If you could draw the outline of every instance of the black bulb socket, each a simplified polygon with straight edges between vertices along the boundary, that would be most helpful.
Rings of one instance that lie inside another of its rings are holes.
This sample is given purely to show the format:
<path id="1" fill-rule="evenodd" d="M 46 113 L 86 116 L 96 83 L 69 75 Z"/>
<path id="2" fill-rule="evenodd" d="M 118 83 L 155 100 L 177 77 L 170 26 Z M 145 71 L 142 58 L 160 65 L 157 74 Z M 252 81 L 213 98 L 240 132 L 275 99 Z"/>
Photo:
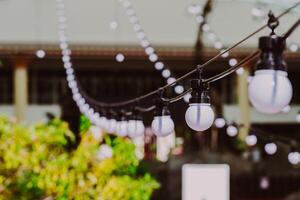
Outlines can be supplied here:
<path id="1" fill-rule="evenodd" d="M 168 107 L 169 106 L 169 102 L 168 101 L 163 99 L 164 98 L 158 98 L 156 99 L 155 100 L 155 105 L 156 107 L 154 111 L 154 116 L 164 116 L 171 115 L 171 113 Z"/>
<path id="2" fill-rule="evenodd" d="M 204 83 L 203 82 L 201 79 L 192 79 L 191 82 L 191 89 L 192 87 L 191 98 L 189 99 L 189 103 L 203 103 L 210 104 L 210 100 L 209 93 L 208 88 L 209 90 L 208 84 Z"/>
<path id="3" fill-rule="evenodd" d="M 286 42 L 284 38 L 279 36 L 273 35 L 269 35 L 271 36 L 264 36 L 259 38 L 259 47 L 261 51 L 261 54 L 260 59 L 257 63 L 256 68 L 258 70 L 264 70 L 268 69 L 275 70 L 286 71 L 287 66 L 283 58 L 283 51 L 285 50 L 286 46 Z"/>

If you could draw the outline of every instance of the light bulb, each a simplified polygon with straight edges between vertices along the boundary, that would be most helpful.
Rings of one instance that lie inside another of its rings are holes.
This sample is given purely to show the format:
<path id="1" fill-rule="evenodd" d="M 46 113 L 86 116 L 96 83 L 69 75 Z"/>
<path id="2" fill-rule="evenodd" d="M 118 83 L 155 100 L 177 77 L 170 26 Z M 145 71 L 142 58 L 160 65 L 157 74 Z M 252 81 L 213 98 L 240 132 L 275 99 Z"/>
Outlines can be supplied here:
<path id="1" fill-rule="evenodd" d="M 214 121 L 214 112 L 209 103 L 191 103 L 185 114 L 185 119 L 188 126 L 192 129 L 196 131 L 204 131 L 210 128 L 212 125 Z"/>
<path id="2" fill-rule="evenodd" d="M 226 130 L 227 135 L 231 137 L 235 137 L 238 133 L 238 131 L 237 127 L 233 125 L 229 125 Z"/>
<path id="3" fill-rule="evenodd" d="M 122 53 L 118 53 L 116 56 L 116 61 L 119 62 L 123 62 L 125 59 L 125 57 Z"/>
<path id="4" fill-rule="evenodd" d="M 102 129 L 107 130 L 108 122 L 107 118 L 103 116 L 101 116 L 99 120 L 99 124 L 101 128 L 104 128 Z"/>
<path id="5" fill-rule="evenodd" d="M 46 56 L 46 52 L 43 50 L 41 49 L 36 51 L 36 56 L 39 58 L 44 58 Z"/>
<path id="6" fill-rule="evenodd" d="M 274 143 L 267 143 L 264 147 L 265 152 L 269 155 L 272 155 L 276 153 L 277 151 L 277 145 Z"/>
<path id="7" fill-rule="evenodd" d="M 176 94 L 182 94 L 184 91 L 184 87 L 182 85 L 179 85 L 175 86 L 174 90 Z"/>
<path id="8" fill-rule="evenodd" d="M 174 123 L 170 115 L 165 115 L 163 116 L 155 116 L 152 122 L 151 127 L 154 134 L 159 137 L 165 137 L 171 134 L 174 130 Z"/>
<path id="9" fill-rule="evenodd" d="M 155 65 L 155 69 L 158 70 L 162 70 L 164 68 L 164 64 L 161 62 L 156 62 Z"/>
<path id="10" fill-rule="evenodd" d="M 257 143 L 257 137 L 254 135 L 248 135 L 245 139 L 246 144 L 249 146 L 255 146 Z"/>
<path id="11" fill-rule="evenodd" d="M 143 135 L 145 131 L 145 127 L 143 121 L 141 120 L 129 120 L 128 125 L 128 133 L 129 137 L 133 138 L 138 137 Z"/>
<path id="12" fill-rule="evenodd" d="M 217 128 L 223 128 L 226 124 L 226 122 L 224 118 L 216 118 L 214 123 Z"/>
<path id="13" fill-rule="evenodd" d="M 128 122 L 124 120 L 120 120 L 122 121 L 117 121 L 116 132 L 117 135 L 123 137 L 127 136 L 128 132 L 127 131 L 128 126 Z"/>
<path id="14" fill-rule="evenodd" d="M 271 114 L 278 113 L 285 107 L 290 103 L 292 96 L 293 91 L 292 90 L 292 86 L 290 81 L 287 76 L 287 72 L 283 71 L 267 69 L 268 70 L 257 70 L 249 85 L 249 95 L 250 101 L 255 108 L 259 111 L 263 113 Z"/>
<path id="15" fill-rule="evenodd" d="M 288 154 L 288 159 L 291 164 L 296 165 L 300 163 L 300 153 L 295 151 L 291 152 Z"/>
<path id="16" fill-rule="evenodd" d="M 264 176 L 265 177 L 261 177 L 260 182 L 260 188 L 263 189 L 268 189 L 270 185 L 270 182 L 268 177 Z"/>
<path id="17" fill-rule="evenodd" d="M 107 125 L 106 129 L 107 133 L 111 134 L 115 133 L 116 129 L 117 121 L 114 119 L 109 119 L 108 118 Z"/>

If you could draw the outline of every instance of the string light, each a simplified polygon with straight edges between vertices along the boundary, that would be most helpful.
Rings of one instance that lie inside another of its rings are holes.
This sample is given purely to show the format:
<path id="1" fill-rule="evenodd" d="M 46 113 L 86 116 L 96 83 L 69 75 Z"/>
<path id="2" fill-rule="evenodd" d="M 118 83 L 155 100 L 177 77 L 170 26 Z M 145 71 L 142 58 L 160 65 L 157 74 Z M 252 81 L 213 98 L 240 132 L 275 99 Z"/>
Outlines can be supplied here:
<path id="1" fill-rule="evenodd" d="M 124 7 L 127 15 L 128 15 L 130 23 L 131 23 L 138 39 L 145 52 L 148 56 L 149 61 L 150 61 L 154 64 L 154 68 L 159 71 L 164 70 L 168 70 L 164 72 L 163 71 L 162 75 L 164 78 L 168 80 L 168 79 L 171 75 L 171 70 L 167 69 L 165 64 L 161 61 L 156 53 L 156 51 L 147 38 L 147 36 L 142 27 L 135 11 L 133 7 L 131 2 L 128 0 L 119 0 L 120 4 Z M 189 9 L 192 9 L 195 13 L 198 9 L 202 9 L 196 4 Z M 176 85 L 180 85 L 182 84 L 176 83 Z"/>
<path id="2" fill-rule="evenodd" d="M 71 50 L 69 49 L 65 32 L 66 24 L 65 25 L 66 19 L 64 15 L 64 0 L 57 0 L 57 7 L 59 36 L 60 46 L 62 53 L 62 58 L 67 75 L 67 80 L 73 96 L 74 100 L 78 106 L 80 111 L 88 117 L 92 123 L 101 124 L 101 117 L 105 117 L 107 123 L 105 127 L 107 132 L 113 133 L 117 130 L 118 134 L 123 135 L 127 135 L 127 121 L 123 120 L 117 122 L 113 116 L 102 116 L 97 112 L 94 109 L 89 103 L 93 101 L 93 105 L 99 105 L 105 107 L 120 107 L 120 105 L 128 105 L 134 103 L 136 103 L 137 99 L 140 100 L 155 94 L 154 92 L 164 90 L 171 85 L 162 86 L 159 90 L 154 91 L 135 99 L 116 103 L 100 103 L 90 98 L 83 93 L 81 94 L 76 81 L 73 68 L 71 61 Z M 172 133 L 174 129 L 174 123 L 171 117 L 170 112 L 168 109 L 168 104 L 177 101 L 171 101 L 160 99 L 160 104 L 156 104 L 155 109 L 154 118 L 151 126 L 154 133 L 158 136 L 166 136 Z M 196 98 L 193 94 L 200 92 L 199 88 L 205 89 L 201 91 L 201 96 L 200 101 L 196 101 L 194 102 L 200 106 L 207 106 L 211 109 L 207 123 L 199 121 L 195 124 L 194 129 L 205 130 L 211 126 L 214 120 L 214 114 L 209 105 L 204 105 L 208 100 L 207 88 L 202 86 L 198 88 L 192 87 L 193 90 L 192 98 Z M 237 62 L 235 68 L 236 68 L 254 58 L 258 55 L 258 50 L 244 59 L 238 64 Z M 224 72 L 213 77 L 204 80 L 203 83 L 210 83 L 224 77 Z M 163 68 L 162 74 L 165 78 L 169 78 L 171 74 L 170 70 Z M 189 76 L 198 70 L 198 67 L 175 81 L 177 82 Z M 201 66 L 202 67 L 222 56 L 219 54 Z M 131 3 L 128 1 L 122 5 L 126 8 L 131 7 Z M 141 27 L 137 23 L 133 30 L 141 31 Z M 225 72 L 225 76 L 235 71 L 231 69 Z M 240 43 L 249 38 L 254 34 L 252 33 L 244 39 L 239 42 Z M 126 134 L 120 133 L 120 126 L 124 127 L 122 129 Z M 225 51 L 228 51 L 235 47 L 238 43 L 236 45 L 229 48 Z M 157 56 L 153 51 L 149 56 L 153 55 Z M 151 109 L 145 109 L 145 112 L 153 110 Z M 179 99 L 184 97 L 179 95 Z M 235 126 L 236 131 L 235 136 L 238 131 Z M 255 31 L 259 32 L 262 28 Z M 191 121 L 186 120 L 189 124 Z M 126 13 L 132 13 L 131 11 Z M 193 101 L 189 102 L 193 104 Z M 231 127 L 229 126 L 227 130 Z"/>

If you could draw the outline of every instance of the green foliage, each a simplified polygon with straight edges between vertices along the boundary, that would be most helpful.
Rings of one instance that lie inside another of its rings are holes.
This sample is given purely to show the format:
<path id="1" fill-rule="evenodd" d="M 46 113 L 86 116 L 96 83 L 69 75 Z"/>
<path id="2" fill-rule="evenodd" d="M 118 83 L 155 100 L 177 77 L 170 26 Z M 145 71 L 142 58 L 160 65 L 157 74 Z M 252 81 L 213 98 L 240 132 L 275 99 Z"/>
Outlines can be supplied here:
<path id="1" fill-rule="evenodd" d="M 129 139 L 104 137 L 104 143 L 112 147 L 113 153 L 113 157 L 100 160 L 97 156 L 101 142 L 99 139 L 95 139 L 92 133 L 86 129 L 78 146 L 72 151 L 67 151 L 66 147 L 69 141 L 73 142 L 75 137 L 73 133 L 69 130 L 68 124 L 60 120 L 56 119 L 46 124 L 39 124 L 31 126 L 24 126 L 0 117 L 0 200 L 34 200 L 45 199 L 68 200 L 83 200 L 95 199 L 108 200 L 149 200 L 153 191 L 160 185 L 148 174 L 138 176 L 136 173 L 138 168 L 139 163 L 135 155 L 135 148 Z"/>

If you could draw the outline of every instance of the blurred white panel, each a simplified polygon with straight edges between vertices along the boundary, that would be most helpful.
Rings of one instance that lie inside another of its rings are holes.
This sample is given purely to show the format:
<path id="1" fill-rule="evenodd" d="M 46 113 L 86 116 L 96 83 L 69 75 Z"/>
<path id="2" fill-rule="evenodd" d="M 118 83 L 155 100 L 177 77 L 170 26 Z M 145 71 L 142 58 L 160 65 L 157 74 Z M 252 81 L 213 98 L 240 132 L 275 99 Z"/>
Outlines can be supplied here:
<path id="1" fill-rule="evenodd" d="M 261 113 L 257 111 L 253 108 L 251 108 L 251 122 L 254 123 L 258 124 L 262 124 L 269 123 L 267 124 L 276 123 L 297 123 L 296 118 L 298 111 L 300 111 L 300 106 L 298 105 L 292 105 L 288 113 L 282 112 L 278 114 L 269 114 L 271 115 Z M 227 123 L 235 122 L 239 123 L 240 121 L 240 113 L 239 115 L 240 110 L 238 106 L 236 105 L 226 105 L 223 107 L 224 117 L 226 119 Z"/>
<path id="2" fill-rule="evenodd" d="M 224 164 L 185 164 L 182 169 L 182 199 L 185 200 L 229 200 L 230 192 L 229 190 L 230 186 L 230 169 L 228 165 Z"/>

